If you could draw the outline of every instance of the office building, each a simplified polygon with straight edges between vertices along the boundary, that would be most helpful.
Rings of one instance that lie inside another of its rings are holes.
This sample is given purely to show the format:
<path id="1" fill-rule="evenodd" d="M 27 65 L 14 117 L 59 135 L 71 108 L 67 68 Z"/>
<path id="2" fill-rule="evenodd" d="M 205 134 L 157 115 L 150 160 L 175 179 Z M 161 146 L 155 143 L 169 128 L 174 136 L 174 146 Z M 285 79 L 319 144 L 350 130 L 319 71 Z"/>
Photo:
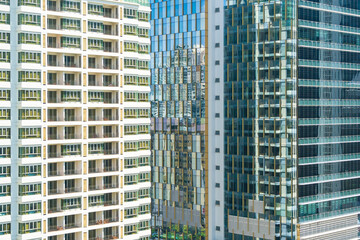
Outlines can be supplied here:
<path id="1" fill-rule="evenodd" d="M 223 92 L 222 88 L 223 74 L 223 10 L 223 1 L 189 0 L 150 0 L 151 14 L 151 94 L 150 99 L 151 103 L 152 169 L 152 239 L 222 239 L 224 230 L 223 181 L 223 117 Z"/>
<path id="2" fill-rule="evenodd" d="M 149 3 L 145 0 L 0 0 L 0 137 L 0 216 L 0 234 L 2 239 L 42 239 L 46 240 L 111 239 L 132 239 L 147 240 L 150 236 L 150 105 L 148 101 L 150 76 L 149 65 L 150 55 L 149 22 L 150 12 Z"/>
<path id="3" fill-rule="evenodd" d="M 229 0 L 225 2 L 225 27 L 224 36 L 225 48 L 224 83 L 225 105 L 225 154 L 224 158 L 225 170 L 225 239 L 286 239 L 317 240 L 358 239 L 360 196 L 359 179 L 360 157 L 359 120 L 360 114 L 359 56 L 360 2 L 355 0 L 342 1 L 334 0 L 287 0 L 283 1 L 271 0 L 246 0 L 242 1 Z"/>

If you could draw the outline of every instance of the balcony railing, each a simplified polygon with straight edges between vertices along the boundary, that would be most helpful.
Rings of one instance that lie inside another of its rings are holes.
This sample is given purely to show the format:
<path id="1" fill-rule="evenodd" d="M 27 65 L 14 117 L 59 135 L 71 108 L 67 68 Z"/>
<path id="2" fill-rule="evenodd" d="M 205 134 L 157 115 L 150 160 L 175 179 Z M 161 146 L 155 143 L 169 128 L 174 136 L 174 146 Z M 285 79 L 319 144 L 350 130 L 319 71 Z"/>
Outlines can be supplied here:
<path id="1" fill-rule="evenodd" d="M 63 86 L 61 85 L 72 86 L 80 86 L 81 84 L 79 80 L 65 81 L 66 80 L 54 79 L 48 79 L 47 83 L 49 84 L 47 85 L 59 85 Z"/>
<path id="2" fill-rule="evenodd" d="M 89 221 L 89 225 L 97 225 L 110 223 L 114 222 L 118 222 L 119 220 L 119 218 L 115 217 L 114 218 L 98 219 L 99 220 L 94 219 L 90 219 Z"/>
<path id="3" fill-rule="evenodd" d="M 98 116 L 89 116 L 89 121 L 116 121 L 120 119 L 116 116 L 106 116 L 102 117 Z"/>
<path id="4" fill-rule="evenodd" d="M 90 69 L 97 69 L 112 70 L 118 70 L 119 68 L 120 67 L 116 64 L 89 64 L 88 67 Z"/>
<path id="5" fill-rule="evenodd" d="M 47 66 L 54 67 L 64 67 L 79 68 L 81 67 L 81 64 L 75 63 L 64 63 L 49 61 L 47 65 Z"/>
<path id="6" fill-rule="evenodd" d="M 71 188 L 57 189 L 59 188 L 53 189 L 49 189 L 49 195 L 61 194 L 68 193 L 72 193 L 81 192 L 81 188 L 77 187 L 69 187 Z"/>
<path id="7" fill-rule="evenodd" d="M 89 168 L 89 173 L 96 173 L 111 172 L 118 171 L 118 167 L 105 167 L 103 168 Z"/>
<path id="8" fill-rule="evenodd" d="M 81 121 L 81 116 L 66 116 L 64 119 L 64 117 L 49 115 L 48 117 L 48 121 L 52 122 L 61 121 Z"/>
<path id="9" fill-rule="evenodd" d="M 67 44 L 67 45 L 56 43 L 48 43 L 47 46 L 48 48 L 52 48 L 61 49 L 65 48 L 70 49 L 68 48 L 72 49 L 71 48 L 75 49 L 79 49 L 81 48 L 80 44 L 71 44 L 73 45 Z"/>

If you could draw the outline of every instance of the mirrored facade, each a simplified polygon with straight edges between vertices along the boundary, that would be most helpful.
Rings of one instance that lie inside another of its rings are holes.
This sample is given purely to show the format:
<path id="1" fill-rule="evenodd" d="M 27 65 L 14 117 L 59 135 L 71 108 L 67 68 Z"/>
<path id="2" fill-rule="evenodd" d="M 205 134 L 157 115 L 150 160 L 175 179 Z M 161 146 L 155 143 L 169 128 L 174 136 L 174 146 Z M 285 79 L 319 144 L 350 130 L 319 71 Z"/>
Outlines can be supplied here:
<path id="1" fill-rule="evenodd" d="M 177 0 L 162 1 L 158 0 L 151 0 L 151 66 L 151 111 L 152 157 L 152 237 L 156 239 L 162 238 L 177 239 L 205 239 L 205 154 L 205 18 L 205 1 Z"/>

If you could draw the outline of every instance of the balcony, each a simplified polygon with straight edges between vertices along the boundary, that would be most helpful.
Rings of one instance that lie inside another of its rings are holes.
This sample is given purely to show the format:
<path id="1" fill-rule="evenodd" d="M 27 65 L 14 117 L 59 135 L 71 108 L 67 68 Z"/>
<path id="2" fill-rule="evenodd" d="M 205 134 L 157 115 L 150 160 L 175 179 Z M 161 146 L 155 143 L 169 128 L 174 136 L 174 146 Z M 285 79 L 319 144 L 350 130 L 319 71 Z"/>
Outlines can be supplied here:
<path id="1" fill-rule="evenodd" d="M 98 116 L 94 116 L 90 115 L 88 119 L 90 120 L 88 121 L 117 121 L 120 119 L 116 116 L 102 116 L 104 117 Z"/>
<path id="2" fill-rule="evenodd" d="M 112 189 L 119 188 L 119 184 L 115 183 L 113 184 L 107 184 L 93 185 L 89 185 L 89 189 L 90 191 L 103 190 Z"/>
<path id="3" fill-rule="evenodd" d="M 74 193 L 81 192 L 81 188 L 77 187 L 69 187 L 67 188 L 50 188 L 48 192 L 49 192 L 49 195 L 63 194 L 68 193 Z"/>
<path id="4" fill-rule="evenodd" d="M 119 65 L 115 64 L 93 64 L 89 63 L 88 68 L 91 69 L 96 69 L 111 70 L 117 70 L 119 69 Z"/>
<path id="5" fill-rule="evenodd" d="M 83 227 L 80 225 L 82 224 L 70 223 L 69 224 L 65 224 L 65 226 L 63 225 L 49 225 L 48 227 L 48 231 L 51 232 L 56 231 L 60 231 L 70 229 Z"/>
<path id="6" fill-rule="evenodd" d="M 76 115 L 70 116 L 66 116 L 65 118 L 61 116 L 53 115 L 49 115 L 48 117 L 48 121 L 50 122 L 54 122 L 71 121 L 80 121 L 82 120 L 81 116 L 74 116 Z"/>
<path id="7" fill-rule="evenodd" d="M 67 140 L 82 139 L 82 138 L 81 134 L 67 134 L 63 135 L 57 134 L 49 134 L 48 136 L 48 140 Z"/>
<path id="8" fill-rule="evenodd" d="M 76 68 L 80 68 L 81 66 L 81 64 L 77 63 L 64 63 L 49 61 L 47 65 L 49 67 L 61 67 Z"/>
<path id="9" fill-rule="evenodd" d="M 89 226 L 94 225 L 98 225 L 110 223 L 117 222 L 119 221 L 119 218 L 115 217 L 113 218 L 106 218 L 95 220 L 97 219 L 89 219 Z"/>
<path id="10" fill-rule="evenodd" d="M 67 170 L 63 171 L 57 170 L 49 171 L 48 173 L 49 177 L 58 176 L 63 176 L 74 175 L 78 175 L 82 174 L 82 170 L 80 169 L 70 169 L 72 170 Z"/>
<path id="11" fill-rule="evenodd" d="M 112 167 L 95 168 L 89 168 L 89 173 L 99 173 L 110 172 L 114 172 L 119 170 L 118 167 L 114 166 L 110 166 Z"/>

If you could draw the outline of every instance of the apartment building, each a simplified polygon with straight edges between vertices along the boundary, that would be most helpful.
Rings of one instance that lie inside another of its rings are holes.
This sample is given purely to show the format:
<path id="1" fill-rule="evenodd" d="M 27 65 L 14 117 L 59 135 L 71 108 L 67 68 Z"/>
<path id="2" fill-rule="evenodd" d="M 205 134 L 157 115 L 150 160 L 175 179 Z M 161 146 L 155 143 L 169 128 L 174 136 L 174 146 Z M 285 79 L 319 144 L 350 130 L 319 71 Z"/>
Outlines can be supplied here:
<path id="1" fill-rule="evenodd" d="M 149 22 L 150 12 L 149 3 L 145 0 L 0 0 L 0 173 L 0 234 L 3 239 L 29 239 L 66 240 L 91 239 L 95 240 L 110 239 L 150 239 L 150 105 L 148 101 L 150 77 L 149 65 L 150 57 Z"/>

